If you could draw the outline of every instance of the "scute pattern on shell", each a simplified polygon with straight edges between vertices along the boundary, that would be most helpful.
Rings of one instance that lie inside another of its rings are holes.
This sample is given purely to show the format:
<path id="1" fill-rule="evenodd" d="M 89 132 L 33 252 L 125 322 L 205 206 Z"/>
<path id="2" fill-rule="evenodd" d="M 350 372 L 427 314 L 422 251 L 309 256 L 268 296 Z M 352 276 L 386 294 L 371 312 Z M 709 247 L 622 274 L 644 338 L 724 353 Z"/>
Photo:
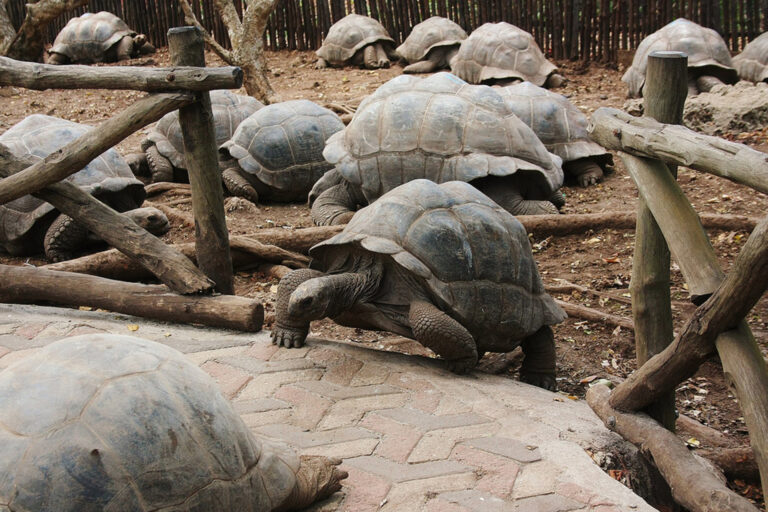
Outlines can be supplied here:
<path id="1" fill-rule="evenodd" d="M 738 79 L 737 74 L 733 67 L 730 52 L 722 38 L 716 31 L 701 26 L 684 18 L 678 18 L 642 40 L 635 53 L 632 64 L 622 77 L 622 81 L 628 84 L 630 97 L 637 97 L 642 95 L 641 91 L 645 81 L 648 55 L 654 51 L 681 51 L 688 55 L 688 69 L 707 68 L 708 72 L 716 76 L 726 83 L 735 83 Z"/>
<path id="2" fill-rule="evenodd" d="M 557 71 L 556 66 L 547 60 L 531 34 L 515 26 L 505 22 L 498 23 L 485 23 L 472 32 L 462 44 L 451 66 L 452 72 L 467 82 L 476 84 L 495 79 L 517 79 L 530 81 L 542 87 L 550 75 Z"/>
<path id="3" fill-rule="evenodd" d="M 740 78 L 754 82 L 768 81 L 768 32 L 765 32 L 755 39 L 751 41 L 744 47 L 743 51 L 732 60 L 734 66 L 738 72 Z"/>
<path id="4" fill-rule="evenodd" d="M 467 181 L 488 176 L 506 176 L 525 171 L 545 199 L 563 184 L 563 175 L 559 158 L 549 153 L 530 128 L 510 111 L 499 94 L 492 87 L 471 85 L 448 73 L 439 73 L 427 78 L 402 75 L 385 83 L 363 101 L 349 125 L 328 140 L 323 155 L 327 161 L 333 164 L 347 181 L 359 187 L 370 202 L 405 182 L 423 177 L 439 183 L 456 180 Z"/>
<path id="5" fill-rule="evenodd" d="M 345 63 L 354 56 L 357 51 L 370 44 L 377 42 L 382 42 L 389 45 L 394 46 L 394 41 L 389 35 L 381 23 L 374 19 L 366 16 L 355 14 L 349 14 L 332 25 L 321 47 L 315 53 L 331 65 L 339 66 Z"/>
<path id="6" fill-rule="evenodd" d="M 67 56 L 72 62 L 102 62 L 105 56 L 105 52 L 123 37 L 137 35 L 122 19 L 107 11 L 102 11 L 97 13 L 86 13 L 78 17 L 72 18 L 56 37 L 50 51 L 54 53 L 59 53 Z"/>
<path id="7" fill-rule="evenodd" d="M 433 16 L 413 27 L 412 31 L 403 43 L 395 50 L 398 54 L 411 64 L 425 58 L 431 50 L 438 47 L 460 45 L 463 40 L 467 38 L 467 33 L 456 23 L 444 17 Z"/>

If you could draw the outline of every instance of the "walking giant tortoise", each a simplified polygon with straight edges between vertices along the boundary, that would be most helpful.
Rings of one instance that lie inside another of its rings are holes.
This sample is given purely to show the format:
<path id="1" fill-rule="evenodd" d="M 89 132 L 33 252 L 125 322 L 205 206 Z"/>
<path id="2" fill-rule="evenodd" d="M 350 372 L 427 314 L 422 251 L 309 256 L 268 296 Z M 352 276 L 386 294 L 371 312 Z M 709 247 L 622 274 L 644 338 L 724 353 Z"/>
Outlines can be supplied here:
<path id="1" fill-rule="evenodd" d="M 463 40 L 467 38 L 467 33 L 456 23 L 444 17 L 433 16 L 413 27 L 412 31 L 403 43 L 395 51 L 403 59 L 409 63 L 403 70 L 404 73 L 429 73 L 446 68 L 450 68 L 450 62 L 457 53 Z"/>
<path id="2" fill-rule="evenodd" d="M 288 448 L 268 445 L 253 435 L 215 385 L 214 380 L 175 349 L 141 338 L 109 334 L 91 334 L 59 340 L 0 372 L 0 509 L 8 511 L 65 512 L 121 511 L 206 512 L 298 510 L 337 491 L 346 473 L 336 468 L 340 461 L 317 456 L 301 458 Z"/>
<path id="3" fill-rule="evenodd" d="M 768 82 L 768 32 L 765 32 L 758 37 L 747 44 L 739 55 L 735 56 L 732 60 L 733 64 L 741 79 L 753 82 Z"/>
<path id="4" fill-rule="evenodd" d="M 462 373 L 473 368 L 485 351 L 508 352 L 521 345 L 525 354 L 521 375 L 524 381 L 549 389 L 555 389 L 555 349 L 551 325 L 561 322 L 567 316 L 544 290 L 524 227 L 510 214 L 469 184 L 455 181 L 439 184 L 420 178 L 399 186 L 356 214 L 340 234 L 311 248 L 311 268 L 293 271 L 280 281 L 276 306 L 276 324 L 272 336 L 276 344 L 288 347 L 302 347 L 312 320 L 330 317 L 339 324 L 359 328 L 389 331 L 418 341 L 445 359 L 453 371 Z"/>
<path id="5" fill-rule="evenodd" d="M 393 50 L 395 43 L 386 30 L 376 19 L 357 14 L 349 14 L 332 25 L 320 48 L 316 52 L 319 58 L 316 64 L 316 68 L 324 68 L 328 66 L 337 67 L 348 65 L 363 67 L 368 69 L 389 68 L 391 59 L 395 59 L 396 55 Z"/>

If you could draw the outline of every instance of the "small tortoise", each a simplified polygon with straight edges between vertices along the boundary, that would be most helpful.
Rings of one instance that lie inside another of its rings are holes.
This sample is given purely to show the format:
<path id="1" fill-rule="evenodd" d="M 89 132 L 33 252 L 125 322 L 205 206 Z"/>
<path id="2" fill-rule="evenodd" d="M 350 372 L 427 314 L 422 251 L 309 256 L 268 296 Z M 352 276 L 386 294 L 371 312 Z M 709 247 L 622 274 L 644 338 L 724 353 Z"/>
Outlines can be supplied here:
<path id="1" fill-rule="evenodd" d="M 52 205 L 30 194 L 0 206 L 0 249 L 14 255 L 27 255 L 40 253 L 44 250 L 47 258 L 52 261 L 67 260 L 83 250 L 89 235 L 87 230 L 67 216 L 59 213 Z M 146 195 L 143 184 L 135 178 L 127 164 L 115 149 L 110 149 L 91 162 L 85 167 L 66 179 L 118 211 L 127 213 L 137 224 L 156 234 L 162 234 L 170 228 L 166 215 L 154 208 L 140 208 Z M 49 116 L 37 114 L 27 117 L 0 135 L 0 144 L 16 157 L 34 163 L 88 132 L 92 127 Z"/>
<path id="2" fill-rule="evenodd" d="M 515 81 L 530 81 L 537 85 L 552 88 L 561 86 L 565 80 L 563 76 L 557 73 L 557 67 L 547 60 L 531 34 L 515 26 L 505 22 L 486 23 L 477 28 L 461 45 L 459 51 L 451 63 L 452 72 L 469 83 L 478 84 L 483 83 L 503 85 Z"/>
<path id="3" fill-rule="evenodd" d="M 622 77 L 622 81 L 628 84 L 628 97 L 641 97 L 645 79 L 648 55 L 654 51 L 683 51 L 688 57 L 689 96 L 703 92 L 707 92 L 716 85 L 724 83 L 732 84 L 738 82 L 738 75 L 732 64 L 730 52 L 722 38 L 716 31 L 701 26 L 684 18 L 678 18 L 642 40 L 634 55 L 632 64 Z"/>
<path id="4" fill-rule="evenodd" d="M 123 20 L 111 13 L 106 11 L 95 13 L 86 13 L 79 17 L 72 18 L 57 36 L 49 52 L 48 64 L 55 64 L 107 62 L 112 62 L 129 59 L 142 54 L 152 53 L 156 50 L 146 39 L 145 35 L 137 33 L 129 28 Z"/>
<path id="5" fill-rule="evenodd" d="M 323 159 L 322 151 L 328 138 L 345 126 L 335 113 L 308 100 L 294 100 L 268 105 L 247 118 L 238 126 L 230 140 L 224 143 L 220 149 L 223 180 L 230 193 L 257 203 L 259 198 L 287 202 L 306 199 L 307 194 L 317 180 L 332 166 Z"/>
<path id="6" fill-rule="evenodd" d="M 733 58 L 732 62 L 737 71 L 740 78 L 746 80 L 753 82 L 768 82 L 768 32 L 766 32 L 748 43 L 740 54 Z"/>
<path id="7" fill-rule="evenodd" d="M 0 372 L 0 510 L 49 512 L 114 511 L 193 511 L 206 512 L 298 510 L 339 490 L 345 473 L 337 468 L 340 460 L 317 456 L 298 456 L 287 447 L 268 445 L 253 435 L 218 389 L 214 380 L 175 349 L 141 338 L 109 334 L 91 334 L 59 340 Z"/>
<path id="8" fill-rule="evenodd" d="M 557 213 L 557 207 L 549 200 L 564 182 L 560 158 L 549 153 L 530 128 L 514 115 L 494 88 L 482 85 L 470 85 L 453 75 L 443 72 L 424 78 L 403 74 L 384 84 L 362 102 L 349 125 L 328 140 L 323 156 L 336 167 L 317 183 L 311 194 L 313 220 L 320 225 L 346 223 L 358 205 L 369 204 L 385 193 L 410 180 L 423 178 L 438 182 L 458 180 L 469 182 L 513 214 Z"/>
<path id="9" fill-rule="evenodd" d="M 184 158 L 184 147 L 178 110 L 168 113 L 155 125 L 141 145 L 143 153 L 129 155 L 126 159 L 136 175 L 146 174 L 146 170 L 151 174 L 153 182 L 168 181 L 187 181 L 187 167 Z M 217 148 L 231 138 L 237 127 L 243 120 L 264 106 L 261 102 L 249 96 L 239 95 L 226 90 L 215 90 L 210 92 L 210 96 L 215 132 L 215 143 Z"/>
<path id="10" fill-rule="evenodd" d="M 403 69 L 403 73 L 430 73 L 440 69 L 449 68 L 452 58 L 456 55 L 463 40 L 467 38 L 467 34 L 458 24 L 444 17 L 433 16 L 415 26 L 404 42 L 396 49 L 396 53 L 410 64 Z"/>
<path id="11" fill-rule="evenodd" d="M 525 354 L 521 375 L 523 380 L 548 389 L 555 389 L 555 346 L 550 326 L 565 320 L 565 313 L 544 290 L 524 227 L 514 217 L 469 184 L 455 181 L 439 184 L 421 178 L 397 187 L 357 213 L 340 234 L 311 248 L 311 268 L 291 272 L 280 281 L 276 306 L 276 326 L 272 334 L 274 343 L 288 347 L 302 347 L 311 321 L 328 316 L 341 325 L 393 332 L 416 340 L 448 361 L 451 370 L 461 373 L 473 368 L 485 351 L 508 352 L 521 345 Z"/>
<path id="12" fill-rule="evenodd" d="M 601 146 L 591 140 L 587 132 L 588 118 L 564 96 L 554 93 L 529 82 L 521 83 L 501 88 L 499 92 L 505 100 L 510 109 L 533 130 L 549 151 L 563 159 L 563 168 L 566 177 L 571 176 L 577 180 L 578 184 L 584 187 L 595 184 L 603 178 L 603 169 L 612 164 L 612 155 Z"/>
<path id="13" fill-rule="evenodd" d="M 331 26 L 327 35 L 320 49 L 316 52 L 319 58 L 316 64 L 316 68 L 324 68 L 328 66 L 341 67 L 346 65 L 361 66 L 369 69 L 386 68 L 390 67 L 390 59 L 394 59 L 396 55 L 393 50 L 395 43 L 386 30 L 377 20 L 366 16 L 355 14 L 349 14 Z"/>

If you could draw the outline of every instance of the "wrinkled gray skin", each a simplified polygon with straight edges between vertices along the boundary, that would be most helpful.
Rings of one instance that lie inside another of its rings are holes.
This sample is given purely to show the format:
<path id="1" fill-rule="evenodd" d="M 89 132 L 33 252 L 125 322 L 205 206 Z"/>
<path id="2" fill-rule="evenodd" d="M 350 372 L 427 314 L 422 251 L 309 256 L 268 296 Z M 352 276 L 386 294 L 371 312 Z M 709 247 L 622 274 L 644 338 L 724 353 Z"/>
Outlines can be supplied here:
<path id="1" fill-rule="evenodd" d="M 391 60 L 397 60 L 397 55 L 394 51 L 394 41 L 389 35 L 384 27 L 375 19 L 357 14 L 349 14 L 331 26 L 321 48 L 317 50 L 318 59 L 315 65 L 318 69 L 328 67 L 338 67 L 349 65 L 371 69 L 388 68 Z"/>
<path id="2" fill-rule="evenodd" d="M 62 339 L 0 372 L 0 510 L 48 512 L 144 511 L 169 512 L 207 512 L 299 510 L 336 492 L 347 473 L 338 469 L 340 460 L 317 456 L 298 456 L 293 450 L 265 443 L 253 435 L 218 389 L 212 378 L 171 347 L 136 337 L 107 334 L 95 334 Z"/>
<path id="3" fill-rule="evenodd" d="M 456 181 L 439 184 L 421 178 L 397 187 L 354 215 L 342 233 L 313 247 L 311 268 L 293 271 L 280 281 L 276 305 L 276 323 L 272 336 L 274 344 L 289 347 L 303 346 L 312 320 L 328 317 L 345 326 L 388 331 L 417 340 L 446 360 L 451 371 L 462 373 L 471 370 L 486 351 L 508 352 L 521 345 L 526 356 L 521 371 L 522 380 L 547 389 L 555 389 L 555 349 L 551 325 L 562 321 L 567 316 L 544 290 L 524 227 L 515 218 L 469 184 Z"/>

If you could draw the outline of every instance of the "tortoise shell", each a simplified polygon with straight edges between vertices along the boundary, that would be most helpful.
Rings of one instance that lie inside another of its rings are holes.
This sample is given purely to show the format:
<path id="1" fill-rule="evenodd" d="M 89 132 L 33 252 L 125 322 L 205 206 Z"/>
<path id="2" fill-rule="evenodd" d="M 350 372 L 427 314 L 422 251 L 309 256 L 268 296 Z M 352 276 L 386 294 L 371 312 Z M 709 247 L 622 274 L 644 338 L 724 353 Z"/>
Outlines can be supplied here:
<path id="1" fill-rule="evenodd" d="M 135 178 L 129 167 L 117 151 L 111 148 L 76 173 L 69 176 L 65 180 L 79 187 L 120 212 L 140 207 L 146 197 L 143 184 Z M 18 157 L 36 162 L 88 132 L 92 127 L 45 115 L 35 114 L 27 117 L 0 135 L 0 143 L 8 147 L 11 153 Z M 0 248 L 15 254 L 35 253 L 42 250 L 42 239 L 45 229 L 58 213 L 52 205 L 30 194 L 0 206 Z"/>
<path id="2" fill-rule="evenodd" d="M 299 461 L 291 451 L 278 451 L 255 438 L 209 376 L 171 347 L 134 337 L 108 334 L 94 334 L 62 339 L 0 372 L 0 508 L 7 510 L 27 510 L 64 512 L 105 510 L 142 511 L 273 510 L 292 490 Z"/>
<path id="3" fill-rule="evenodd" d="M 407 181 L 423 178 L 439 183 L 456 180 L 468 182 L 488 176 L 507 176 L 518 173 L 530 179 L 534 198 L 546 199 L 563 184 L 563 175 L 560 159 L 549 153 L 530 128 L 513 114 L 497 91 L 488 86 L 471 85 L 448 73 L 438 73 L 425 79 L 402 74 L 384 84 L 362 102 L 349 125 L 328 140 L 323 154 L 327 161 L 334 164 L 345 180 L 360 188 L 369 203 Z"/>
<path id="4" fill-rule="evenodd" d="M 348 61 L 360 50 L 370 44 L 378 42 L 394 47 L 394 41 L 380 22 L 372 18 L 357 14 L 349 14 L 332 25 L 320 48 L 316 52 L 318 56 L 326 61 L 329 65 L 338 66 L 344 65 Z"/>
<path id="5" fill-rule="evenodd" d="M 96 13 L 86 13 L 78 17 L 72 18 L 59 33 L 54 41 L 50 52 L 66 55 L 73 62 L 102 62 L 108 49 L 117 43 L 125 36 L 133 36 L 137 33 L 130 29 L 122 19 L 110 12 L 103 11 Z"/>
<path id="6" fill-rule="evenodd" d="M 515 26 L 505 22 L 498 23 L 485 23 L 472 32 L 468 38 L 464 41 L 451 65 L 451 69 L 454 74 L 470 83 L 478 84 L 491 80 L 516 79 L 532 82 L 542 87 L 549 76 L 557 71 L 556 66 L 547 60 L 531 34 Z"/>
<path id="7" fill-rule="evenodd" d="M 210 97 L 214 123 L 216 148 L 231 138 L 237 127 L 243 120 L 264 106 L 261 102 L 252 97 L 233 93 L 227 90 L 215 90 L 210 92 Z M 168 159 L 176 169 L 186 169 L 183 140 L 179 120 L 179 112 L 176 110 L 163 116 L 151 131 L 142 143 L 142 149 L 145 150 L 154 144 L 161 155 Z"/>
<path id="8" fill-rule="evenodd" d="M 269 105 L 259 110 L 240 123 L 231 139 L 221 146 L 219 150 L 237 160 L 246 177 L 251 176 L 273 189 L 295 193 L 296 197 L 306 196 L 312 185 L 332 166 L 323 159 L 322 153 L 326 140 L 335 133 L 344 128 L 343 122 L 335 113 L 308 100 L 293 100 Z"/>
<path id="9" fill-rule="evenodd" d="M 768 32 L 766 32 L 748 43 L 740 54 L 733 58 L 732 62 L 738 73 L 740 78 L 754 82 L 768 81 Z"/>
<path id="10" fill-rule="evenodd" d="M 535 332 L 542 326 L 558 323 L 565 318 L 565 314 L 544 289 L 525 229 L 516 218 L 469 184 L 455 181 L 438 184 L 428 180 L 419 179 L 406 183 L 385 194 L 374 203 L 358 211 L 340 234 L 311 248 L 312 266 L 321 270 L 333 269 L 333 273 L 345 272 L 344 263 L 353 260 L 346 257 L 350 248 L 360 248 L 375 254 L 391 257 L 397 264 L 424 282 L 435 305 L 464 325 L 481 345 L 483 336 L 520 340 Z"/>
<path id="11" fill-rule="evenodd" d="M 736 71 L 732 66 L 730 52 L 721 36 L 716 31 L 701 26 L 684 18 L 678 18 L 642 40 L 634 55 L 632 64 L 622 77 L 622 81 L 628 84 L 630 97 L 637 97 L 642 96 L 642 88 L 645 82 L 648 55 L 654 51 L 677 51 L 684 52 L 688 57 L 688 69 L 696 71 L 699 75 L 708 74 L 716 77 L 726 83 L 735 83 L 738 79 Z"/>
<path id="12" fill-rule="evenodd" d="M 440 47 L 460 45 L 467 37 L 467 33 L 456 23 L 444 17 L 433 16 L 413 27 L 412 31 L 403 43 L 396 49 L 397 53 L 409 63 L 413 63 L 425 59 L 431 50 Z"/>

